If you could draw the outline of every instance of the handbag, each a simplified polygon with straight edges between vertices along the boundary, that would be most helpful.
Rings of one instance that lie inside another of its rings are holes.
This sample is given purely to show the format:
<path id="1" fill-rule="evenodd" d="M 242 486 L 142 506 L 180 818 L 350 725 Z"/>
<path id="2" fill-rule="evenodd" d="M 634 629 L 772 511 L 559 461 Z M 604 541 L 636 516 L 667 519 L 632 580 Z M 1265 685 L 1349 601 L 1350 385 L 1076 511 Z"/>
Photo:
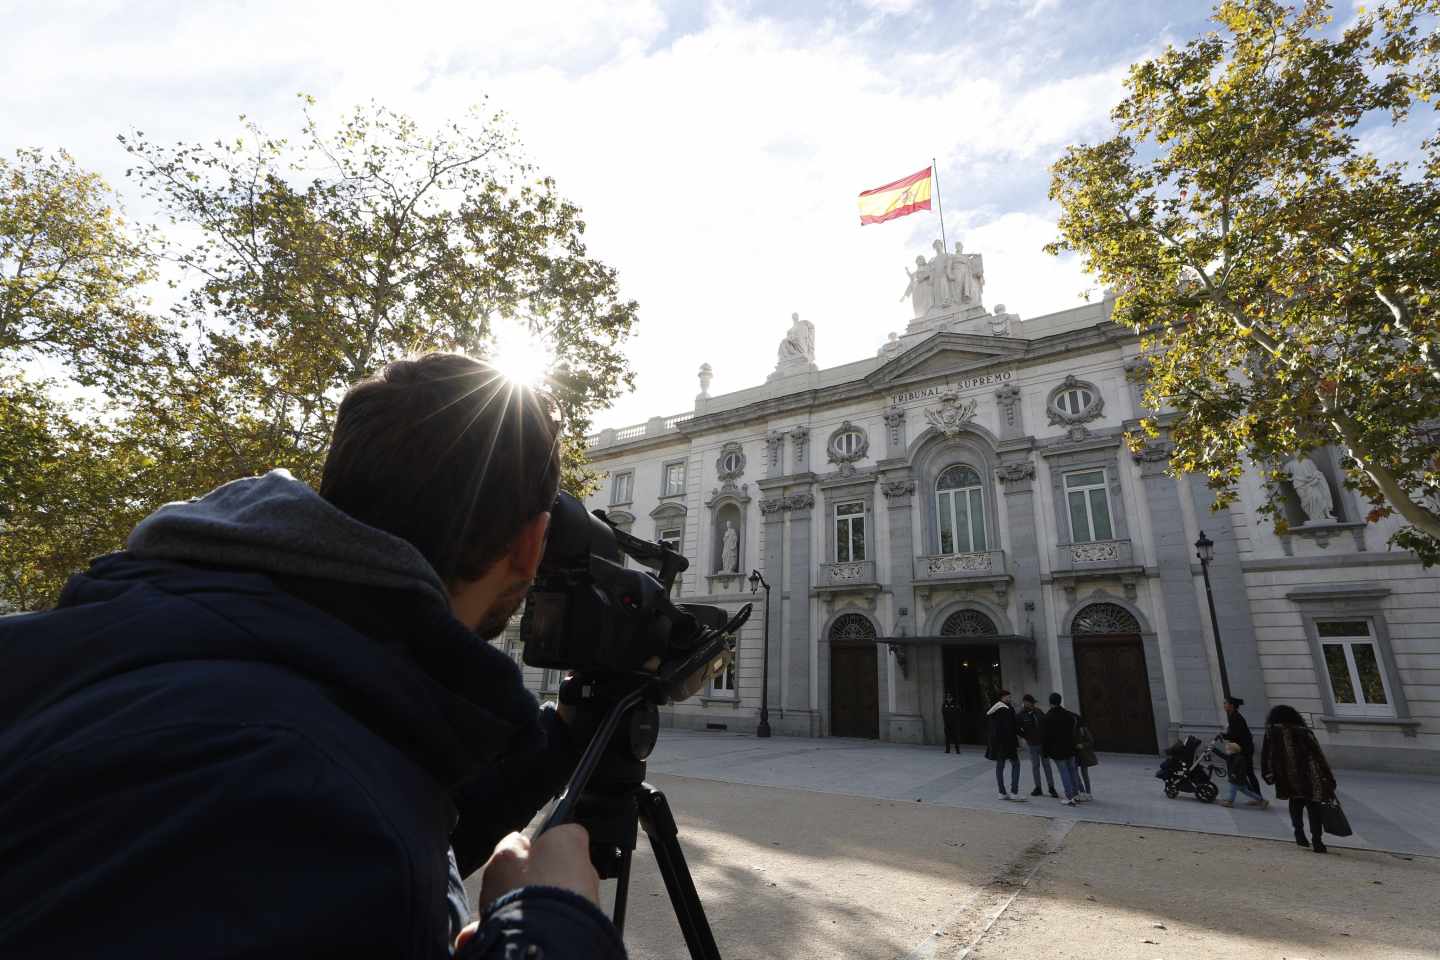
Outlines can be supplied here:
<path id="1" fill-rule="evenodd" d="M 1331 834 L 1338 837 L 1346 837 L 1351 836 L 1353 831 L 1340 803 L 1338 797 L 1323 803 L 1322 822 L 1325 833 Z"/>

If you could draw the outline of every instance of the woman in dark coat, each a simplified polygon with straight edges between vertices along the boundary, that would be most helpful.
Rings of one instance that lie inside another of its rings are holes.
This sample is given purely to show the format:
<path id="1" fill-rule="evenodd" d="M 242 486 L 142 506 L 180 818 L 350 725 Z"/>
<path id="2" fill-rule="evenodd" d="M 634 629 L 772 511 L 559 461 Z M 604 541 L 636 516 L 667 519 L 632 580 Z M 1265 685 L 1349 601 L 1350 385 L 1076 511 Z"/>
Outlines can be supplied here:
<path id="1" fill-rule="evenodd" d="M 953 744 L 956 755 L 960 753 L 959 730 L 961 709 L 953 694 L 947 693 L 944 700 L 941 711 L 945 738 L 945 751 L 948 755 Z"/>
<path id="2" fill-rule="evenodd" d="M 1261 753 L 1261 774 L 1265 782 L 1275 785 L 1277 797 L 1288 801 L 1296 843 L 1317 853 L 1328 852 L 1323 840 L 1323 805 L 1335 799 L 1335 778 L 1314 735 L 1294 707 L 1278 704 L 1269 714 L 1265 738 Z M 1303 827 L 1303 814 L 1308 810 L 1312 839 L 1307 840 Z"/>

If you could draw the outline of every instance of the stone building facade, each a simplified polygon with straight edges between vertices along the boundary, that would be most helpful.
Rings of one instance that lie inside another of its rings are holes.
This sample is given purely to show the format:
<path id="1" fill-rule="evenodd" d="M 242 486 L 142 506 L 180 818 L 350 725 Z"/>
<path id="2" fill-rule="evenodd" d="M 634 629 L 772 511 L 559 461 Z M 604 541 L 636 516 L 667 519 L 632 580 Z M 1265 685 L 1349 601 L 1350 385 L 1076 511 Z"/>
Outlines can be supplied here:
<path id="1" fill-rule="evenodd" d="M 1390 521 L 1366 524 L 1367 507 L 1344 488 L 1339 456 L 1332 449 L 1311 450 L 1282 486 L 1291 527 L 1283 536 L 1256 513 L 1267 483 L 1257 471 L 1244 476 L 1237 505 L 1217 511 L 1201 477 L 1170 475 L 1165 439 L 1132 453 L 1122 437 L 1142 415 L 1138 340 L 1109 319 L 1110 299 L 1026 320 L 981 304 L 974 276 L 953 301 L 928 304 L 869 359 L 820 370 L 813 363 L 814 326 L 795 317 L 767 383 L 712 397 L 707 365 L 691 411 L 594 436 L 588 457 L 603 483 L 587 504 L 645 539 L 669 539 L 690 561 L 678 598 L 733 608 L 755 602 L 732 672 L 691 701 L 665 708 L 665 723 L 686 727 L 752 731 L 758 719 L 765 629 L 769 629 L 769 714 L 776 734 L 941 742 L 940 703 L 951 691 L 967 711 L 965 738 L 980 741 L 984 711 L 1000 687 L 1043 698 L 1055 690 L 1087 716 L 1101 749 L 1153 753 L 1184 733 L 1211 734 L 1223 723 L 1218 665 L 1196 542 L 1202 532 L 1215 544 L 1209 574 L 1230 683 L 1257 728 L 1271 704 L 1290 703 L 1308 717 L 1336 765 L 1440 773 L 1440 576 L 1386 545 Z M 757 569 L 772 586 L 769 610 L 746 578 Z M 557 678 L 528 670 L 534 688 L 552 689 Z"/>

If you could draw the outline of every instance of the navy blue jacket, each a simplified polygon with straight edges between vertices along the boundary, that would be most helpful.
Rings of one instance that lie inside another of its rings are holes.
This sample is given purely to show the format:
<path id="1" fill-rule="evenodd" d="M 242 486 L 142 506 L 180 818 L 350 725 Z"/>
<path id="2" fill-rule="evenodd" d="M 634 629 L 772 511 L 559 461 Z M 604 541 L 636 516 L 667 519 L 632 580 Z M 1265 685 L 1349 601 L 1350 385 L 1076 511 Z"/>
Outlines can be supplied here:
<path id="1" fill-rule="evenodd" d="M 577 753 L 552 711 L 539 711 L 509 657 L 469 633 L 436 599 L 412 591 L 353 586 L 121 555 L 104 556 L 70 582 L 56 610 L 0 620 L 0 956 L 271 957 L 329 956 L 446 957 L 447 847 L 453 838 L 463 870 L 473 870 L 503 834 L 524 824 L 561 783 Z M 544 957 L 624 957 L 616 931 L 593 905 L 565 891 L 526 887 L 493 907 L 463 957 L 524 956 L 532 943 Z"/>

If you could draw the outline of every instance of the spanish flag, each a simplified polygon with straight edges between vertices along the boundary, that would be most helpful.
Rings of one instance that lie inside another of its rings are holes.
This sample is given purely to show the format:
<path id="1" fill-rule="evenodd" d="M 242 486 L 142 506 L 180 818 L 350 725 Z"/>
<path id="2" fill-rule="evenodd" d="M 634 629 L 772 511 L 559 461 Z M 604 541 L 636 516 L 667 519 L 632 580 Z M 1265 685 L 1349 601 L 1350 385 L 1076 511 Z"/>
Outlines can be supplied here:
<path id="1" fill-rule="evenodd" d="M 859 208 L 862 225 L 883 222 L 931 208 L 932 179 L 933 167 L 928 167 L 923 170 L 889 184 L 862 192 L 859 196 Z"/>

